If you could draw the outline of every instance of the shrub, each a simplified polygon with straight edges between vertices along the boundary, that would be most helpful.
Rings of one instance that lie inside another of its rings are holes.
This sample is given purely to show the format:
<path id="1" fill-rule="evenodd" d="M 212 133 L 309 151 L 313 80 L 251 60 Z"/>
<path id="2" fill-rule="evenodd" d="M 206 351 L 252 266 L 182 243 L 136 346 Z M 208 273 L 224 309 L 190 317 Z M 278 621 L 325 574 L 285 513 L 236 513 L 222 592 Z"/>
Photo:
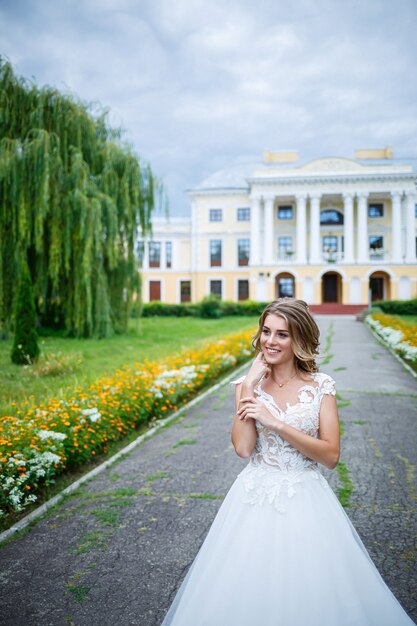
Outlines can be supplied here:
<path id="1" fill-rule="evenodd" d="M 221 301 L 221 309 L 223 315 L 235 315 L 244 316 L 261 315 L 262 311 L 266 307 L 268 303 L 247 300 L 238 302 L 230 301 Z"/>
<path id="2" fill-rule="evenodd" d="M 415 299 L 407 300 L 377 301 L 373 303 L 373 306 L 377 307 L 385 313 L 389 314 L 404 315 L 417 315 L 417 298 Z"/>
<path id="3" fill-rule="evenodd" d="M 198 303 L 174 304 L 164 303 L 160 301 L 154 301 L 143 304 L 142 313 L 142 317 L 173 316 L 179 317 L 188 316 L 207 318 L 218 318 L 222 316 L 245 316 L 260 315 L 262 311 L 268 303 L 247 300 L 238 302 L 230 301 L 223 301 L 214 296 L 208 296 Z"/>
<path id="4" fill-rule="evenodd" d="M 193 310 L 190 305 L 186 304 L 170 304 L 164 303 L 160 301 L 151 301 L 153 302 L 146 303 L 142 305 L 142 317 L 171 316 L 182 317 L 186 316 L 190 316 L 194 314 Z"/>
<path id="5" fill-rule="evenodd" d="M 203 299 L 200 305 L 200 314 L 202 318 L 212 319 L 216 319 L 222 316 L 222 312 L 221 303 L 219 299 L 214 295 L 210 295 Z"/>

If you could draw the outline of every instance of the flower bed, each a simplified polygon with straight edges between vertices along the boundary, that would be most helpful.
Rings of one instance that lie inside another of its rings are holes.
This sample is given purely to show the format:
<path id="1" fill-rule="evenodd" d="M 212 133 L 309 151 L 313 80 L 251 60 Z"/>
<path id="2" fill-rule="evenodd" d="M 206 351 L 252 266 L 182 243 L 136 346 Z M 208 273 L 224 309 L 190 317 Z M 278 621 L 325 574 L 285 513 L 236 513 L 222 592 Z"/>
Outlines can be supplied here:
<path id="1" fill-rule="evenodd" d="M 403 358 L 415 366 L 417 365 L 417 326 L 408 325 L 396 317 L 384 314 L 372 314 L 366 317 L 366 323 L 380 336 L 383 341 Z"/>
<path id="2" fill-rule="evenodd" d="M 86 390 L 79 388 L 68 392 L 64 398 L 47 400 L 43 405 L 32 407 L 27 402 L 18 408 L 16 415 L 2 417 L 0 421 L 0 517 L 21 509 L 37 499 L 36 491 L 43 485 L 50 484 L 58 474 L 87 462 L 100 452 L 106 452 L 108 443 L 121 438 L 139 425 L 164 416 L 171 410 L 176 410 L 179 403 L 184 403 L 200 389 L 224 372 L 244 361 L 252 354 L 250 348 L 251 332 L 243 332 L 212 343 L 207 343 L 199 350 L 188 350 L 159 362 L 144 361 L 133 368 L 122 368 L 110 377 L 101 379 Z"/>

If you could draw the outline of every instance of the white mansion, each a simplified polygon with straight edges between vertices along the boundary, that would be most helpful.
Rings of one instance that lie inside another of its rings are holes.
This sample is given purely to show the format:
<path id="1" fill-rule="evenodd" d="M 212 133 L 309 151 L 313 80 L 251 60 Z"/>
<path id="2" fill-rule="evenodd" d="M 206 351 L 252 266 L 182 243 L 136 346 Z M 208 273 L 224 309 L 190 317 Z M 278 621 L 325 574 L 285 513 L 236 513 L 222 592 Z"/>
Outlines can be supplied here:
<path id="1" fill-rule="evenodd" d="M 211 292 L 223 299 L 268 301 L 283 295 L 293 295 L 313 304 L 332 302 L 347 304 L 367 304 L 369 299 L 406 299 L 417 296 L 416 231 L 416 174 L 411 164 L 392 159 L 392 149 L 381 150 L 356 150 L 355 159 L 327 157 L 304 163 L 299 162 L 296 152 L 265 152 L 263 163 L 236 165 L 213 174 L 188 193 L 191 203 L 191 217 L 154 218 L 152 240 L 139 242 L 138 250 L 143 272 L 143 301 L 160 300 L 167 302 L 198 301 Z"/>

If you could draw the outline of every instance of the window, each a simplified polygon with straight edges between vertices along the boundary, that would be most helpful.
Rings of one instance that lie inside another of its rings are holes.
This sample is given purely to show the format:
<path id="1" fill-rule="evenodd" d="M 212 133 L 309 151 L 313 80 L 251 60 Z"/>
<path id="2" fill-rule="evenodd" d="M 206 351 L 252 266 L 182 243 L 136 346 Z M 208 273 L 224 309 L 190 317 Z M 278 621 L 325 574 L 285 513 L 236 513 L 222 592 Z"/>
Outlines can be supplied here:
<path id="1" fill-rule="evenodd" d="M 186 280 L 188 281 L 180 281 L 180 299 L 181 303 L 190 302 L 191 300 L 191 281 Z"/>
<path id="2" fill-rule="evenodd" d="M 213 267 L 217 266 L 221 266 L 222 262 L 222 244 L 221 240 L 210 240 L 210 266 Z"/>
<path id="3" fill-rule="evenodd" d="M 294 297 L 294 278 L 289 276 L 283 276 L 278 278 L 278 297 Z"/>
<path id="4" fill-rule="evenodd" d="M 144 252 L 145 249 L 143 241 L 139 241 L 137 245 L 137 252 L 138 264 L 140 268 L 143 266 Z"/>
<path id="5" fill-rule="evenodd" d="M 342 225 L 344 222 L 344 217 L 342 213 L 338 211 L 333 209 L 328 209 L 330 210 L 325 210 L 321 212 L 320 217 L 320 224 L 325 225 Z"/>
<path id="6" fill-rule="evenodd" d="M 284 236 L 278 238 L 278 244 L 279 258 L 290 258 L 293 252 L 292 236 Z"/>
<path id="7" fill-rule="evenodd" d="M 161 281 L 157 280 L 158 281 L 152 280 L 150 281 L 149 282 L 149 301 L 160 301 L 161 299 Z"/>
<path id="8" fill-rule="evenodd" d="M 338 240 L 337 236 L 324 236 L 322 240 L 322 248 L 323 252 L 337 252 L 338 250 Z"/>
<path id="9" fill-rule="evenodd" d="M 240 301 L 249 299 L 249 281 L 247 280 L 238 280 L 238 300 Z"/>
<path id="10" fill-rule="evenodd" d="M 222 281 L 220 280 L 210 280 L 210 295 L 214 295 L 220 299 L 222 298 Z"/>
<path id="11" fill-rule="evenodd" d="M 292 220 L 293 218 L 293 207 L 291 206 L 282 206 L 278 207 L 278 219 L 282 220 L 286 219 L 288 220 Z"/>
<path id="12" fill-rule="evenodd" d="M 212 222 L 221 222 L 222 220 L 222 209 L 210 209 L 209 212 L 209 221 Z"/>
<path id="13" fill-rule="evenodd" d="M 166 241 L 165 244 L 166 262 L 166 266 L 167 268 L 171 268 L 172 266 L 172 242 L 170 241 Z"/>
<path id="14" fill-rule="evenodd" d="M 237 220 L 240 221 L 250 221 L 250 208 L 238 208 L 237 211 Z"/>
<path id="15" fill-rule="evenodd" d="M 369 239 L 369 247 L 371 251 L 381 251 L 383 248 L 383 236 L 370 236 Z"/>
<path id="16" fill-rule="evenodd" d="M 384 216 L 384 205 L 381 203 L 374 204 L 373 202 L 373 204 L 369 204 L 368 209 L 368 216 L 371 218 L 379 218 Z"/>
<path id="17" fill-rule="evenodd" d="M 161 253 L 161 243 L 159 242 L 150 242 L 149 245 L 149 265 L 151 268 L 154 267 L 160 267 Z"/>
<path id="18" fill-rule="evenodd" d="M 238 239 L 238 266 L 247 266 L 249 262 L 250 246 L 250 239 Z"/>

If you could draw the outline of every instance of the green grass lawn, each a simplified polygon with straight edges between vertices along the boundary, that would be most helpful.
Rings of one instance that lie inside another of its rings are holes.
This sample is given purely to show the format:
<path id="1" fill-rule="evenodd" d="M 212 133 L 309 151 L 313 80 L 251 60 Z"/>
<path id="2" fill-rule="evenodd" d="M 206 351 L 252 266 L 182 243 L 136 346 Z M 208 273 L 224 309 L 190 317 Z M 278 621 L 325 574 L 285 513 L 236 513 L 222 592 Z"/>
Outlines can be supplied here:
<path id="1" fill-rule="evenodd" d="M 406 324 L 412 326 L 417 326 L 417 315 L 393 315 L 393 317 L 395 317 L 401 320 Z"/>
<path id="2" fill-rule="evenodd" d="M 118 335 L 105 340 L 83 339 L 66 339 L 58 337 L 40 337 L 42 360 L 58 354 L 56 371 L 55 375 L 33 375 L 36 370 L 33 366 L 23 367 L 11 363 L 10 356 L 13 339 L 0 341 L 0 415 L 13 414 L 12 402 L 21 403 L 25 401 L 38 403 L 48 397 L 59 397 L 65 390 L 79 385 L 85 386 L 125 365 L 132 365 L 145 359 L 158 360 L 183 349 L 198 346 L 207 339 L 216 339 L 231 333 L 257 328 L 257 317 L 237 317 L 231 316 L 215 320 L 195 318 L 145 318 L 131 321 L 129 333 L 125 335 Z M 65 362 L 70 363 L 67 368 Z"/>

